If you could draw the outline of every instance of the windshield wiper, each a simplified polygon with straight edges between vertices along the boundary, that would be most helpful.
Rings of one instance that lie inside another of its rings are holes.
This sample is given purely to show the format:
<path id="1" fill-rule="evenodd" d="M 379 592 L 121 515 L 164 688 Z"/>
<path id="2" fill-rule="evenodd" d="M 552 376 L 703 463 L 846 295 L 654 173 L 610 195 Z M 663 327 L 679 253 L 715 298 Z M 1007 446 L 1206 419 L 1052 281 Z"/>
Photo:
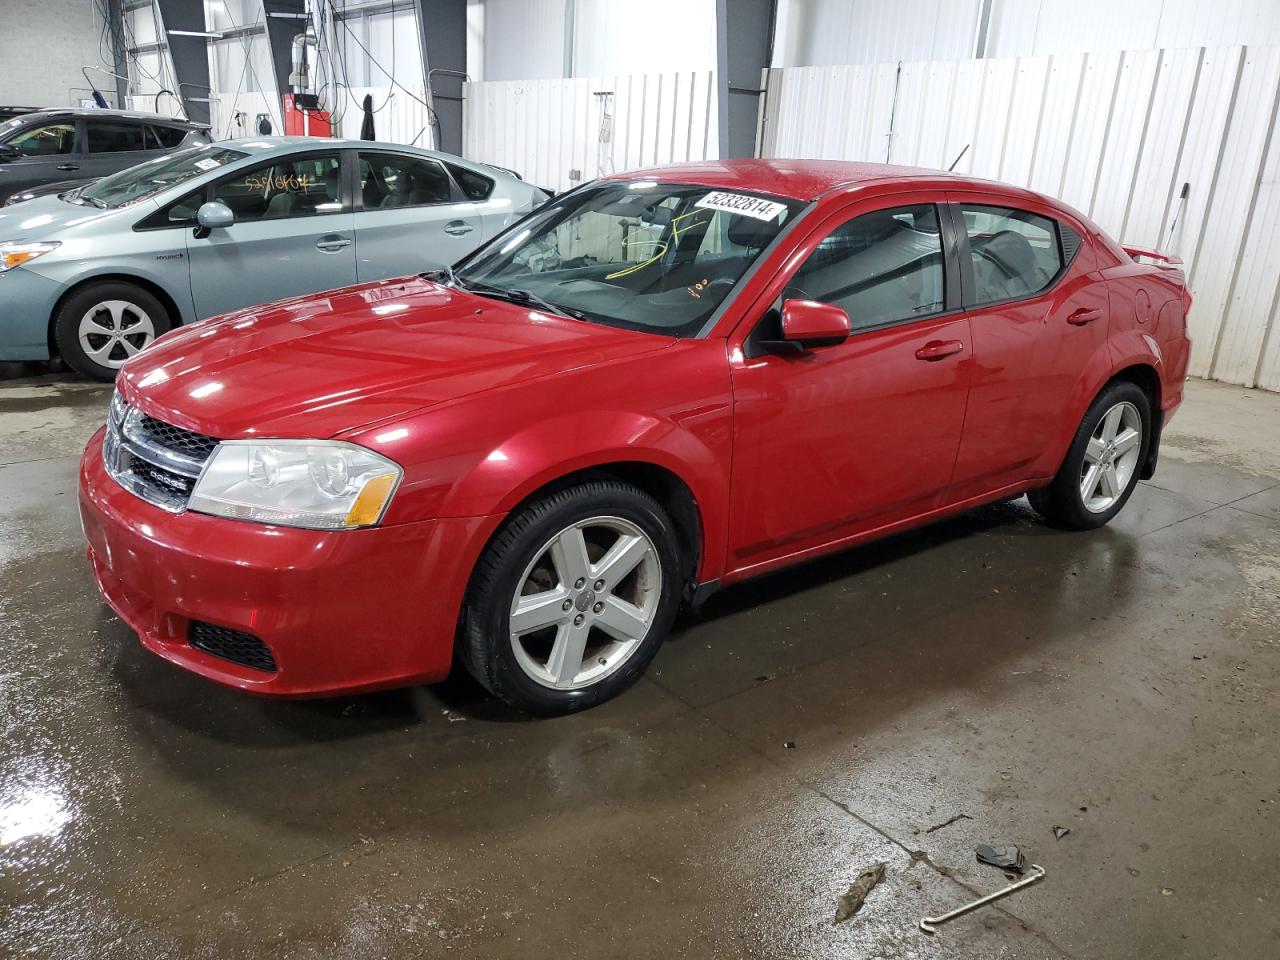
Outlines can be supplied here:
<path id="1" fill-rule="evenodd" d="M 505 288 L 472 280 L 466 280 L 460 276 L 450 267 L 446 266 L 435 270 L 424 272 L 421 276 L 427 279 L 442 278 L 451 285 L 480 295 L 509 302 L 532 305 L 554 315 L 569 319 L 586 320 L 584 314 L 555 304 L 527 290 L 516 288 Z"/>
<path id="2" fill-rule="evenodd" d="M 424 272 L 418 275 L 424 279 L 433 280 L 442 279 L 449 284 L 463 289 L 467 288 L 449 265 L 444 267 Z"/>
<path id="3" fill-rule="evenodd" d="M 475 281 L 466 281 L 462 287 L 477 294 L 511 302 L 535 306 L 546 312 L 568 319 L 585 320 L 585 315 L 553 303 L 525 289 L 500 287 Z"/>
<path id="4" fill-rule="evenodd" d="M 94 197 L 87 197 L 82 194 L 79 194 L 76 199 L 83 203 L 88 203 L 100 209 L 110 209 L 110 205 L 106 203 L 106 202 Z"/>

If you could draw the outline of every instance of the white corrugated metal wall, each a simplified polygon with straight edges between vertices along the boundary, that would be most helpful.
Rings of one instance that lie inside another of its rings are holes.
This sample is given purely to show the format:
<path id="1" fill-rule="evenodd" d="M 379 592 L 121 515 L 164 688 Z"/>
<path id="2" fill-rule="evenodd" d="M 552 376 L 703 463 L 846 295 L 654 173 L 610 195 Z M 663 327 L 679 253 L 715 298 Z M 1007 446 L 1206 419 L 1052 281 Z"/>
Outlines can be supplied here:
<path id="1" fill-rule="evenodd" d="M 717 104 L 713 71 L 689 71 L 588 78 L 475 82 L 464 86 L 464 154 L 468 157 L 517 170 L 527 181 L 559 191 L 614 171 L 718 156 Z"/>
<path id="2" fill-rule="evenodd" d="M 1121 51 L 1012 58 L 853 66 L 771 69 L 759 150 L 763 156 L 842 158 L 945 168 L 969 145 L 956 170 L 1026 186 L 1061 198 L 1086 213 L 1119 240 L 1169 250 L 1185 258 L 1195 302 L 1189 318 L 1194 344 L 1191 374 L 1280 390 L 1280 334 L 1275 333 L 1280 283 L 1280 139 L 1272 136 L 1280 100 L 1280 46 Z M 1185 210 L 1178 207 L 1183 183 L 1191 184 Z"/>
<path id="3" fill-rule="evenodd" d="M 991 0 L 989 23 L 983 50 L 977 49 L 981 0 L 780 0 L 773 67 L 958 59 L 975 56 L 1004 57 L 1146 49 L 1280 44 L 1280 4 L 1275 0 L 1108 0 Z"/>

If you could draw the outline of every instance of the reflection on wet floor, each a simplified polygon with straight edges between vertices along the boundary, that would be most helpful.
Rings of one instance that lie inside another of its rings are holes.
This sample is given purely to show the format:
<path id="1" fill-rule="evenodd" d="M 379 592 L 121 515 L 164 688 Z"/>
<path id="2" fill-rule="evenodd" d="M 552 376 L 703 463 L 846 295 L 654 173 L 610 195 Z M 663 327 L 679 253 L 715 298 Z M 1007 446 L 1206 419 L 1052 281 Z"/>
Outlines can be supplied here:
<path id="1" fill-rule="evenodd" d="M 94 595 L 83 556 L 74 497 L 76 455 L 102 418 L 110 389 L 48 374 L 0 384 L 0 956 L 73 957 L 1057 957 L 1267 956 L 1274 952 L 1280 845 L 1276 697 L 1280 689 L 1280 429 L 1246 451 L 1235 438 L 1211 458 L 1213 418 L 1198 413 L 1182 436 L 1176 419 L 1159 473 L 1110 528 L 1084 535 L 1051 530 L 1017 500 L 725 591 L 680 625 L 641 683 L 621 699 L 581 716 L 531 722 L 489 699 L 462 675 L 434 687 L 315 702 L 265 702 L 210 685 L 151 656 Z M 1006 882 L 972 855 L 983 842 L 1018 844 L 1049 873 L 1040 884 L 924 937 L 916 924 Z M 855 917 L 833 925 L 836 902 L 865 867 L 881 861 L 887 870 Z M 1192 383 L 1188 402 L 1237 423 L 1240 390 Z M 1280 398 L 1252 393 L 1250 411 L 1267 404 L 1280 425 Z"/>

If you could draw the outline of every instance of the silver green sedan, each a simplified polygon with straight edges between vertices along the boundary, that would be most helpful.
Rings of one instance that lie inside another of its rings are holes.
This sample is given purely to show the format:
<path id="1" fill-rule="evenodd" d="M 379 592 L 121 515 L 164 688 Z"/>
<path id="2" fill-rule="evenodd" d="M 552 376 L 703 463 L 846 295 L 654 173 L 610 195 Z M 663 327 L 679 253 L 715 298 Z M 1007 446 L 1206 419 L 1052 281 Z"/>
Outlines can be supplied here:
<path id="1" fill-rule="evenodd" d="M 548 194 L 506 172 L 449 155 L 395 144 L 308 138 L 263 138 L 214 143 L 183 149 L 71 191 L 0 209 L 0 360 L 41 360 L 58 353 L 81 374 L 111 380 L 121 365 L 159 335 L 179 324 L 276 299 L 430 270 L 450 264 L 544 201 Z"/>

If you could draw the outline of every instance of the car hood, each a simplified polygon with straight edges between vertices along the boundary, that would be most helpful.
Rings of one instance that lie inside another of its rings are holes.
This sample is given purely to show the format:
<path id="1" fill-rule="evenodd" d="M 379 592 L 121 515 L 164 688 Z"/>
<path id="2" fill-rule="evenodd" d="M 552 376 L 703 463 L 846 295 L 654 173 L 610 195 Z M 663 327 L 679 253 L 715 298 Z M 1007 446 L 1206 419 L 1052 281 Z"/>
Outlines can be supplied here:
<path id="1" fill-rule="evenodd" d="M 259 307 L 197 323 L 165 336 L 126 365 L 117 382 L 126 398 L 159 419 L 224 440 L 253 437 L 324 438 L 481 392 L 672 345 L 675 339 L 626 331 L 551 315 L 511 303 L 484 298 L 415 277 L 349 287 Z"/>
<path id="2" fill-rule="evenodd" d="M 88 205 L 83 205 L 62 200 L 56 195 L 45 195 L 10 206 L 0 206 L 0 241 L 16 241 L 55 240 L 69 228 L 91 223 L 120 214 L 125 208 L 105 210 Z"/>

